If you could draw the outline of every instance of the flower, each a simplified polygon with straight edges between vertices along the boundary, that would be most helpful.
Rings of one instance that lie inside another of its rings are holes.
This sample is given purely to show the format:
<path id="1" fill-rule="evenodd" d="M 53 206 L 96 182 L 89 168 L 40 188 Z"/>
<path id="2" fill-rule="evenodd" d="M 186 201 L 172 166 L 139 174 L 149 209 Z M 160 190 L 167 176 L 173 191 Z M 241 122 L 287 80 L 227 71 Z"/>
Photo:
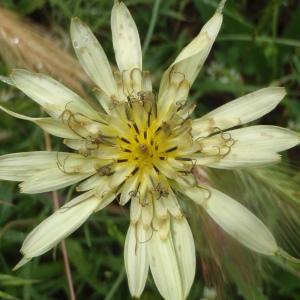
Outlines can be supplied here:
<path id="1" fill-rule="evenodd" d="M 186 102 L 189 90 L 207 57 L 221 26 L 222 14 L 220 7 L 204 26 L 198 35 L 184 48 L 164 74 L 157 94 L 153 91 L 149 72 L 142 70 L 142 53 L 137 28 L 126 6 L 121 2 L 115 2 L 111 16 L 112 36 L 118 71 L 113 72 L 102 48 L 88 27 L 77 18 L 72 19 L 71 36 L 75 52 L 83 68 L 95 84 L 94 92 L 103 110 L 97 111 L 80 97 L 58 82 L 44 75 L 31 73 L 24 70 L 15 70 L 7 81 L 22 91 L 40 105 L 51 116 L 44 118 L 30 118 L 1 107 L 2 110 L 15 117 L 33 122 L 49 133 L 64 139 L 64 144 L 74 151 L 70 153 L 43 151 L 11 154 L 0 156 L 0 179 L 21 181 L 20 188 L 23 193 L 40 193 L 54 190 L 78 183 L 77 190 L 84 193 L 67 203 L 36 227 L 26 238 L 21 249 L 24 258 L 17 264 L 16 268 L 49 250 L 83 224 L 91 214 L 100 210 L 117 198 L 122 206 L 130 201 L 130 225 L 126 236 L 124 256 L 129 288 L 132 296 L 138 297 L 142 294 L 150 267 L 157 289 L 165 299 L 181 300 L 187 297 L 195 276 L 195 248 L 192 233 L 176 197 L 182 194 L 203 208 L 220 227 L 248 248 L 265 255 L 279 255 L 288 256 L 277 244 L 272 234 L 258 218 L 238 202 L 204 183 L 198 183 L 193 175 L 196 165 L 225 169 L 256 166 L 279 162 L 280 152 L 300 144 L 299 134 L 277 126 L 253 126 L 236 129 L 231 128 L 245 124 L 270 112 L 285 97 L 285 90 L 280 87 L 265 88 L 236 99 L 195 120 L 190 119 L 195 106 Z"/>

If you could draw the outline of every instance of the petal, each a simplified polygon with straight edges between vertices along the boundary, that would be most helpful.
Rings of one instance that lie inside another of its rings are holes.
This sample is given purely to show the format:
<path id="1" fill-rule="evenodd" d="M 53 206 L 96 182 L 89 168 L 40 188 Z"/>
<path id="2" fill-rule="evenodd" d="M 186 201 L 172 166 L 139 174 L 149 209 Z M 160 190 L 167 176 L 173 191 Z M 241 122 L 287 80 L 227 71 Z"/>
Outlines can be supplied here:
<path id="1" fill-rule="evenodd" d="M 133 196 L 130 202 L 130 220 L 131 224 L 136 224 L 140 218 L 142 211 L 142 206 L 140 202 L 140 200 L 138 196 L 135 196 L 134 198 Z"/>
<path id="2" fill-rule="evenodd" d="M 252 167 L 263 166 L 277 163 L 281 161 L 281 157 L 279 154 L 272 152 L 274 153 L 268 152 L 270 153 L 257 152 L 250 149 L 246 149 L 242 150 L 233 147 L 230 152 L 224 157 L 220 157 L 219 160 L 209 162 L 206 165 L 210 167 L 215 168 L 226 169 L 241 168 Z M 198 159 L 196 163 L 198 164 Z M 201 165 L 200 161 L 199 165 Z M 202 165 L 205 165 L 204 163 Z"/>
<path id="3" fill-rule="evenodd" d="M 132 193 L 134 193 L 137 191 L 138 183 L 138 174 L 136 174 L 131 176 L 127 179 L 122 187 L 122 189 L 119 202 L 122 206 L 126 204 L 130 199 L 132 197 Z"/>
<path id="4" fill-rule="evenodd" d="M 77 136 L 66 124 L 64 124 L 58 120 L 50 118 L 33 118 L 23 115 L 14 112 L 1 106 L 0 105 L 0 110 L 2 110 L 12 116 L 20 119 L 30 121 L 34 123 L 50 134 L 58 137 L 71 139 L 74 138 L 78 138 L 78 134 Z"/>
<path id="5" fill-rule="evenodd" d="M 142 70 L 142 54 L 139 35 L 136 25 L 129 11 L 123 2 L 116 1 L 113 7 L 111 15 L 111 27 L 112 33 L 113 43 L 117 64 L 121 72 L 122 71 L 127 70 L 129 71 L 135 68 Z"/>
<path id="6" fill-rule="evenodd" d="M 200 32 L 181 52 L 165 73 L 162 80 L 159 92 L 159 99 L 161 94 L 168 88 L 170 81 L 170 75 L 182 74 L 183 79 L 187 80 L 190 84 L 190 86 L 192 85 L 207 57 L 217 36 L 220 29 L 222 23 L 223 17 L 221 13 L 217 12 L 213 16 L 203 27 Z"/>
<path id="7" fill-rule="evenodd" d="M 27 258 L 35 257 L 43 254 L 51 249 L 61 241 L 72 233 L 83 224 L 86 220 L 95 210 L 99 204 L 100 200 L 95 197 L 86 198 L 91 194 L 88 192 L 78 197 L 67 203 L 49 217 L 39 224 L 27 237 L 23 243 L 21 250 L 21 253 Z"/>
<path id="8" fill-rule="evenodd" d="M 86 191 L 97 188 L 99 189 L 103 189 L 106 187 L 107 187 L 109 181 L 108 176 L 100 176 L 97 174 L 90 177 L 89 178 L 82 182 L 76 187 L 76 191 Z"/>
<path id="9" fill-rule="evenodd" d="M 48 76 L 23 70 L 14 70 L 11 75 L 11 78 L 14 83 L 14 85 L 40 105 L 53 117 L 60 118 L 63 112 L 68 109 L 75 113 L 83 114 L 89 118 L 101 121 L 100 113 L 91 108 L 87 102 L 86 102 L 76 94 L 57 81 Z"/>
<path id="10" fill-rule="evenodd" d="M 194 138 L 204 137 L 218 130 L 223 130 L 250 122 L 263 116 L 275 108 L 287 93 L 283 87 L 269 87 L 254 92 L 241 97 L 223 105 L 202 117 L 193 121 L 192 128 L 192 134 Z"/>
<path id="11" fill-rule="evenodd" d="M 183 80 L 179 82 L 170 82 L 167 89 L 164 92 L 159 98 L 158 103 L 157 109 L 158 117 L 164 120 L 167 120 L 171 118 L 172 114 L 174 114 L 174 109 L 172 110 L 174 104 L 178 107 L 183 104 L 184 104 L 188 96 L 190 86 L 188 81 L 187 80 Z"/>
<path id="12" fill-rule="evenodd" d="M 163 201 L 164 197 L 162 197 L 153 202 L 154 208 L 154 214 L 158 219 L 163 220 L 167 219 L 169 216 L 167 207 Z"/>
<path id="13" fill-rule="evenodd" d="M 175 195 L 172 190 L 171 190 L 168 196 L 163 198 L 162 201 L 163 202 L 165 207 L 167 208 L 169 213 L 175 218 L 181 218 L 183 215 L 181 211 L 181 208 L 179 204 Z"/>
<path id="14" fill-rule="evenodd" d="M 133 297 L 139 298 L 143 292 L 147 278 L 149 269 L 149 263 L 146 250 L 146 243 L 149 238 L 149 230 L 147 236 L 147 231 L 143 227 L 140 222 L 136 225 L 130 225 L 126 236 L 124 252 L 124 256 L 126 272 L 127 273 L 128 283 L 131 295 Z"/>
<path id="15" fill-rule="evenodd" d="M 5 180 L 18 181 L 22 181 L 27 179 L 35 174 L 40 171 L 57 167 L 57 155 L 63 159 L 69 155 L 69 153 L 46 151 L 36 151 L 34 152 L 25 152 L 9 154 L 0 156 L 0 179 Z"/>
<path id="16" fill-rule="evenodd" d="M 118 186 L 122 183 L 129 177 L 136 166 L 132 164 L 126 163 L 122 163 L 124 164 L 117 164 L 115 168 L 114 169 L 115 173 L 111 176 L 109 186 L 112 188 L 114 188 Z"/>
<path id="17" fill-rule="evenodd" d="M 167 238 L 162 240 L 159 235 L 159 231 L 154 230 L 151 239 L 147 243 L 147 251 L 150 264 L 150 267 L 153 278 L 158 289 L 163 298 L 167 300 L 180 300 L 184 299 L 183 294 L 184 296 L 183 286 L 182 286 L 180 270 L 177 259 L 176 253 L 172 239 L 171 234 L 169 234 Z"/>
<path id="18" fill-rule="evenodd" d="M 93 81 L 97 85 L 109 96 L 117 94 L 116 85 L 111 69 L 109 62 L 102 47 L 88 26 L 82 22 L 79 18 L 73 18 L 71 22 L 70 32 L 73 45 L 75 51 L 79 61 L 85 71 Z"/>
<path id="19" fill-rule="evenodd" d="M 195 277 L 196 263 L 195 247 L 192 233 L 186 218 L 183 217 L 180 219 L 171 218 L 171 231 L 173 242 L 181 277 L 182 282 L 184 299 L 188 296 L 190 290 Z"/>
<path id="20" fill-rule="evenodd" d="M 247 148 L 253 148 L 253 151 L 274 152 L 280 152 L 286 150 L 295 146 L 300 143 L 300 135 L 296 132 L 292 131 L 288 129 L 276 126 L 258 125 L 229 131 L 225 134 L 229 134 L 235 141 L 234 147 Z"/>
<path id="21" fill-rule="evenodd" d="M 92 175 L 96 172 L 93 159 L 88 159 L 79 155 L 75 154 L 70 154 L 62 156 L 58 153 L 55 159 L 56 167 L 52 168 L 48 168 L 37 172 L 32 176 L 28 178 L 22 183 L 20 185 L 21 192 L 26 193 L 38 193 L 47 192 L 55 190 L 71 185 L 80 181 Z"/>
<path id="22" fill-rule="evenodd" d="M 104 190 L 101 192 L 98 191 L 95 195 L 97 195 L 98 198 L 102 200 L 101 201 L 99 205 L 97 207 L 95 211 L 96 212 L 100 210 L 101 210 L 107 206 L 116 198 L 116 194 L 111 190 Z"/>
<path id="23" fill-rule="evenodd" d="M 279 249 L 275 240 L 272 234 L 268 229 L 255 215 L 242 205 L 228 196 L 216 190 L 206 186 L 206 191 L 210 191 L 210 195 L 203 199 L 203 189 L 199 189 L 199 194 L 191 193 L 188 196 L 198 204 L 201 204 L 206 211 L 219 226 L 230 235 L 245 246 L 257 252 L 267 255 L 275 255 Z"/>
<path id="24" fill-rule="evenodd" d="M 264 165 L 270 163 L 274 163 L 279 161 L 280 157 L 277 153 L 288 149 L 295 146 L 300 143 L 300 135 L 297 133 L 287 129 L 275 126 L 268 126 L 263 125 L 259 126 L 253 126 L 225 132 L 203 140 L 203 145 L 202 149 L 203 153 L 209 153 L 209 151 L 216 151 L 226 139 L 232 141 L 233 145 L 229 147 L 226 151 L 230 150 L 231 151 L 215 162 L 211 162 L 208 166 L 219 168 L 231 168 L 255 166 Z"/>

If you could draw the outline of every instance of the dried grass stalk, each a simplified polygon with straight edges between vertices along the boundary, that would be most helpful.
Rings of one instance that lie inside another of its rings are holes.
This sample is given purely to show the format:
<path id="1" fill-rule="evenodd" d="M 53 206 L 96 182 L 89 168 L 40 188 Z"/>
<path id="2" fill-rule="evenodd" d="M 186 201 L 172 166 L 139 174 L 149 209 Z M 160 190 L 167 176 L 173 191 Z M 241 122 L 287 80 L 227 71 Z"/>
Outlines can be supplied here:
<path id="1" fill-rule="evenodd" d="M 62 49 L 58 40 L 50 36 L 45 29 L 33 24 L 27 20 L 23 19 L 12 12 L 0 7 L 0 55 L 9 68 L 25 68 L 32 71 L 45 73 L 59 80 L 81 95 L 85 94 L 84 90 L 81 83 L 90 83 L 88 78 L 79 65 L 76 59 L 71 56 L 66 50 Z"/>

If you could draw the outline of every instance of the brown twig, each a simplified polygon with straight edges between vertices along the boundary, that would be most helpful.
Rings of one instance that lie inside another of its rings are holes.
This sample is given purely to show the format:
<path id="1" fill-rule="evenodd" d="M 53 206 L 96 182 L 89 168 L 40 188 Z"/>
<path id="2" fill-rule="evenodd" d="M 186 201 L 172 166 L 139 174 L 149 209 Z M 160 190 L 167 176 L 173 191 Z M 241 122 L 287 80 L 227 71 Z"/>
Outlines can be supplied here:
<path id="1" fill-rule="evenodd" d="M 69 291 L 71 300 L 76 300 L 75 292 L 73 283 L 71 270 L 69 262 L 68 254 L 66 246 L 64 239 L 61 243 L 61 249 L 63 257 L 64 267 L 65 272 L 68 284 Z M 59 207 L 59 202 L 58 193 L 55 191 L 53 191 L 52 194 L 53 201 L 53 205 L 54 211 L 58 209 Z"/>
<path id="2" fill-rule="evenodd" d="M 67 279 L 70 297 L 71 300 L 76 300 L 76 297 L 72 278 L 72 274 L 70 266 L 68 254 L 66 246 L 64 239 L 61 243 L 61 249 L 63 257 L 64 266 L 65 274 Z M 52 194 L 53 206 L 53 210 L 56 211 L 59 207 L 59 202 L 58 193 L 55 191 L 53 191 Z M 50 137 L 48 133 L 44 132 L 44 137 L 46 150 L 51 151 L 52 149 L 51 141 Z"/>

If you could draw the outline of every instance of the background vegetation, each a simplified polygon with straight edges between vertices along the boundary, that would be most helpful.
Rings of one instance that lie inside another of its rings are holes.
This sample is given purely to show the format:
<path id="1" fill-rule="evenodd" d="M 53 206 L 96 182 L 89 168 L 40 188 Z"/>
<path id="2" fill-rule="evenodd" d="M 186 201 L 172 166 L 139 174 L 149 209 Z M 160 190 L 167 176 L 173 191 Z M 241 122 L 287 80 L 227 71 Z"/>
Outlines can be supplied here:
<path id="1" fill-rule="evenodd" d="M 196 115 L 200 115 L 238 96 L 272 84 L 281 85 L 287 87 L 288 95 L 276 110 L 260 121 L 264 124 L 276 124 L 300 131 L 300 5 L 298 0 L 238 1 L 228 0 L 224 13 L 224 22 L 220 34 L 205 66 L 193 87 L 190 100 L 199 103 Z M 76 15 L 89 24 L 101 42 L 112 63 L 114 64 L 109 21 L 113 0 L 2 0 L 0 5 L 39 26 L 30 28 L 38 31 L 48 42 L 40 43 L 33 36 L 22 34 L 20 23 L 14 28 L 0 17 L 0 74 L 7 75 L 12 67 L 23 66 L 51 74 L 83 94 L 88 94 L 87 79 L 72 59 L 66 59 L 64 51 L 74 56 L 68 34 L 70 18 Z M 46 300 L 67 299 L 69 294 L 60 249 L 35 259 L 14 274 L 11 270 L 20 258 L 19 249 L 27 233 L 52 211 L 52 194 L 32 195 L 20 194 L 16 183 L 0 182 L 0 299 Z M 113 206 L 94 215 L 91 219 L 66 241 L 77 299 L 130 299 L 123 263 L 123 247 L 128 224 L 127 208 Z M 200 252 L 196 278 L 189 299 L 201 299 L 205 285 L 216 287 L 226 299 L 300 299 L 300 270 L 281 261 L 273 262 L 240 248 L 233 241 L 229 249 L 239 249 L 230 256 L 223 255 L 223 259 L 215 269 L 204 258 L 208 243 L 199 226 L 199 219 L 204 220 L 200 211 L 199 216 L 194 213 L 192 221 Z M 144 51 L 144 68 L 151 71 L 154 84 L 157 88 L 162 73 L 180 51 L 199 31 L 215 10 L 218 1 L 210 0 L 154 0 L 126 0 L 127 4 L 138 26 Z M 291 219 L 290 210 L 297 211 L 300 201 L 298 192 L 300 176 L 297 170 L 299 153 L 297 149 L 291 151 L 282 168 L 249 173 L 233 172 L 212 174 L 216 184 L 236 197 L 260 200 L 256 208 L 262 216 L 268 215 L 266 222 L 276 228 L 275 235 L 288 246 L 294 255 L 299 255 L 299 228 L 282 221 Z M 16 120 L 0 111 L 0 154 L 46 149 L 42 131 L 26 121 Z M 41 114 L 37 105 L 10 86 L 0 83 L 0 104 L 26 115 L 37 116 Z M 142 299 L 159 299 L 153 280 L 149 277 Z M 61 204 L 75 195 L 74 188 L 58 191 Z M 288 199 L 290 204 L 267 206 L 276 197 Z M 63 149 L 58 139 L 52 139 L 53 149 Z M 44 57 L 34 54 L 40 46 Z M 294 168 L 288 172 L 286 168 L 287 163 Z M 221 272 L 222 276 L 217 276 L 208 272 Z M 237 253 L 240 261 L 231 260 Z M 83 81 L 83 88 L 78 84 Z"/>

